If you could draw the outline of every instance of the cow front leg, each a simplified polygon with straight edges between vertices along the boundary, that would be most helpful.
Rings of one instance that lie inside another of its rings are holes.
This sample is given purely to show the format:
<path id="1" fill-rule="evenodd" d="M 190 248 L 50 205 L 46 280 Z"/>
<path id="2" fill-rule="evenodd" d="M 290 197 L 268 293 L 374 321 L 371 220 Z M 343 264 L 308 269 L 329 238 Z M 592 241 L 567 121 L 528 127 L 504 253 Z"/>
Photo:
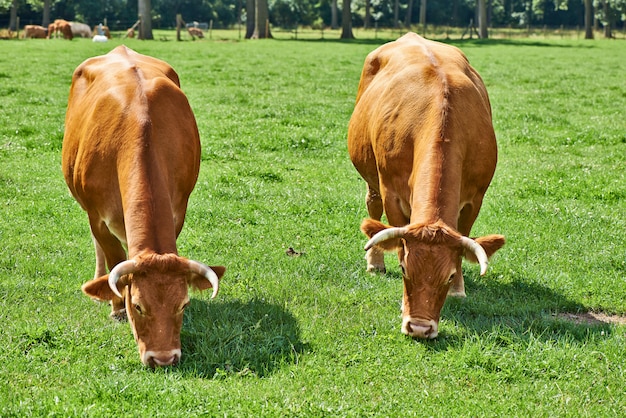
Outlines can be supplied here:
<path id="1" fill-rule="evenodd" d="M 106 273 L 105 263 L 109 270 L 110 270 L 118 264 L 126 259 L 126 253 L 120 241 L 113 235 L 109 231 L 105 223 L 96 218 L 90 218 L 90 224 L 96 256 L 95 278 L 103 277 Z M 127 319 L 125 304 L 124 299 L 113 295 L 110 303 L 112 309 L 109 317 L 119 321 L 123 321 Z"/>
<path id="2" fill-rule="evenodd" d="M 461 257 L 457 264 L 457 270 L 452 281 L 450 288 L 447 295 L 451 297 L 458 297 L 462 298 L 466 297 L 465 289 L 464 284 L 464 280 L 461 265 Z"/>
<path id="3" fill-rule="evenodd" d="M 380 193 L 371 187 L 370 187 L 368 183 L 366 197 L 366 204 L 368 212 L 370 218 L 379 221 L 381 220 L 383 212 L 383 205 Z M 384 251 L 374 246 L 366 252 L 365 258 L 367 262 L 367 271 L 372 273 L 377 272 L 386 272 L 386 269 L 384 259 Z"/>

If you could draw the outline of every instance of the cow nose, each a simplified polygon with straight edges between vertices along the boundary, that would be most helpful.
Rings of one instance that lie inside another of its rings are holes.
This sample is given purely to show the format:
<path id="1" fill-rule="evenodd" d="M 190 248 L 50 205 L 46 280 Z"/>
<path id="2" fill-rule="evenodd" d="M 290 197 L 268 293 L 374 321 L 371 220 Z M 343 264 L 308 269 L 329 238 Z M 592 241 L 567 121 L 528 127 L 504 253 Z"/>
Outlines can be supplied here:
<path id="1" fill-rule="evenodd" d="M 402 330 L 405 334 L 415 338 L 428 339 L 433 339 L 437 337 L 438 333 L 438 325 L 435 321 L 429 320 L 422 320 L 411 318 L 407 318 L 403 320 L 403 325 Z"/>
<path id="2" fill-rule="evenodd" d="M 181 355 L 181 350 L 171 350 L 169 351 L 146 351 L 142 356 L 142 361 L 144 364 L 153 368 L 158 367 L 164 367 L 174 365 L 178 363 L 180 359 Z"/>

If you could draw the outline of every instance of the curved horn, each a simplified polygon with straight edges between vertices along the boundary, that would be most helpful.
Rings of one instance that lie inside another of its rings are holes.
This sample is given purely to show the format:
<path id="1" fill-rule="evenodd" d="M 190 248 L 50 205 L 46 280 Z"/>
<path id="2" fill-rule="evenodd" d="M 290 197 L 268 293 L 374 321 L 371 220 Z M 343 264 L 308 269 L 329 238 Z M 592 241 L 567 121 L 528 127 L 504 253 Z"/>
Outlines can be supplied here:
<path id="1" fill-rule="evenodd" d="M 215 298 L 218 292 L 219 288 L 219 279 L 215 272 L 208 266 L 201 263 L 193 260 L 189 260 L 189 265 L 190 271 L 199 275 L 203 276 L 207 278 L 211 284 L 213 288 L 213 292 L 211 298 Z"/>
<path id="2" fill-rule="evenodd" d="M 407 231 L 407 227 L 391 227 L 380 231 L 373 236 L 366 244 L 364 248 L 366 252 L 375 245 L 381 242 L 391 239 L 401 237 L 405 235 Z"/>
<path id="3" fill-rule="evenodd" d="M 481 268 L 480 273 L 481 276 L 485 274 L 487 270 L 488 264 L 488 257 L 485 251 L 480 244 L 473 240 L 467 237 L 463 236 L 461 239 L 461 243 L 463 247 L 475 254 L 479 262 Z"/>
<path id="4" fill-rule="evenodd" d="M 117 282 L 121 276 L 133 273 L 136 269 L 136 261 L 132 259 L 121 262 L 122 263 L 117 264 L 109 273 L 108 282 L 111 289 L 118 297 L 123 298 L 122 294 L 121 294 L 117 288 Z"/>

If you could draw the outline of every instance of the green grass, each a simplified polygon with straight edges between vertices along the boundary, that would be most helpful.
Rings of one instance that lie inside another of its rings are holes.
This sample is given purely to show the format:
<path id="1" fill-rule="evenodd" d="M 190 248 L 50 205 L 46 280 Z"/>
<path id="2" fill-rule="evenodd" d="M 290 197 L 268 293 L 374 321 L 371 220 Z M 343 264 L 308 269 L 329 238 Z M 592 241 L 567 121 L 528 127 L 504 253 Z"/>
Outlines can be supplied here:
<path id="1" fill-rule="evenodd" d="M 360 39 L 354 42 L 269 40 L 259 41 L 146 42 L 126 40 L 129 47 L 166 60 L 176 69 L 196 115 L 203 144 L 201 172 L 178 244 L 181 255 L 228 268 L 217 300 L 194 292 L 182 331 L 183 359 L 179 367 L 153 371 L 142 366 L 128 325 L 109 321 L 107 305 L 95 304 L 82 294 L 79 286 L 93 275 L 94 257 L 86 216 L 68 193 L 61 174 L 60 157 L 66 101 L 73 69 L 87 57 L 107 52 L 121 40 L 96 45 L 88 41 L 6 41 L 0 45 L 0 342 L 0 416 L 404 416 L 616 416 L 626 414 L 626 326 L 606 323 L 576 324 L 557 315 L 590 311 L 626 315 L 626 83 L 626 49 L 621 41 L 503 40 L 456 42 L 481 74 L 489 90 L 500 151 L 499 166 L 473 234 L 503 233 L 508 241 L 481 278 L 475 265 L 465 265 L 468 298 L 445 302 L 439 338 L 429 342 L 411 340 L 400 333 L 401 278 L 395 255 L 389 254 L 387 275 L 367 275 L 359 223 L 365 217 L 364 184 L 346 156 L 346 133 L 363 60 L 382 40 Z M 303 255 L 292 257 L 285 254 L 290 246 Z"/>

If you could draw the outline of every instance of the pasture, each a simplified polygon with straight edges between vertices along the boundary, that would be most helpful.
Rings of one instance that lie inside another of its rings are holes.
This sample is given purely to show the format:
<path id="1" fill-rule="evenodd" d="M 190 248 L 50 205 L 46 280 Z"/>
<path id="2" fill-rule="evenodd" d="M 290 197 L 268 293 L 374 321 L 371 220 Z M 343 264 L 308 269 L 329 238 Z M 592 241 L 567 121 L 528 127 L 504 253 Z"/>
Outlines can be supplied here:
<path id="1" fill-rule="evenodd" d="M 363 246 L 366 240 L 357 227 L 367 214 L 364 203 L 365 185 L 347 157 L 346 134 L 364 57 L 385 39 L 348 42 L 291 40 L 171 42 L 125 40 L 135 51 L 167 60 L 177 71 L 197 119 L 203 147 L 200 174 L 178 242 L 179 254 L 210 264 L 227 266 L 217 299 L 195 292 L 185 314 L 182 336 L 183 356 L 179 367 L 153 370 L 142 367 L 129 325 L 108 319 L 109 307 L 89 301 L 79 287 L 94 274 L 94 253 L 86 215 L 70 195 L 59 168 L 65 110 L 72 72 L 85 58 L 105 53 L 121 42 L 118 38 L 103 45 L 80 39 L 0 42 L 0 406 L 2 416 L 626 416 L 626 49 L 622 41 L 524 40 L 456 41 L 483 78 L 490 95 L 499 147 L 499 165 L 472 234 L 502 233 L 508 244 L 496 254 L 485 277 L 479 277 L 477 265 L 464 264 L 467 299 L 448 299 L 442 311 L 439 337 L 433 341 L 411 340 L 400 333 L 401 274 L 395 254 L 387 254 L 387 275 L 366 274 Z"/>

